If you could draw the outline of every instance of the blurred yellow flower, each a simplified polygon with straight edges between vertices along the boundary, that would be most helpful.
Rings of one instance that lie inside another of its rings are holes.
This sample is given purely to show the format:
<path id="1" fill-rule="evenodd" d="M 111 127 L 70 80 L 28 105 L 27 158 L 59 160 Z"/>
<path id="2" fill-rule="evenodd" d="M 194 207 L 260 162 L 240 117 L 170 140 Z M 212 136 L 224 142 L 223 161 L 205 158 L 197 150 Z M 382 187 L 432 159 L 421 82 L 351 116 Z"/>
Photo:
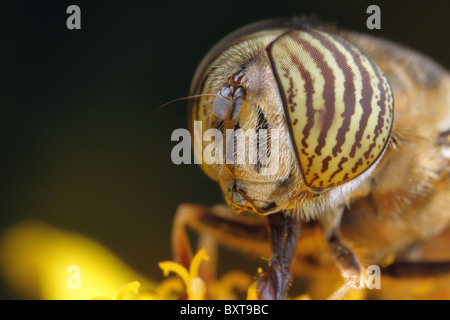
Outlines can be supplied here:
<path id="1" fill-rule="evenodd" d="M 213 280 L 206 285 L 199 275 L 199 268 L 201 263 L 210 259 L 204 249 L 199 250 L 192 260 L 189 270 L 174 261 L 160 261 L 159 265 L 165 276 L 172 272 L 177 276 L 167 278 L 158 284 L 135 272 L 103 246 L 84 236 L 71 232 L 61 231 L 41 222 L 25 222 L 11 228 L 4 233 L 0 240 L 0 270 L 6 282 L 18 293 L 24 298 L 35 299 L 52 299 L 65 300 L 88 299 L 115 299 L 119 300 L 130 299 L 146 299 L 159 300 L 174 299 L 186 292 L 188 299 L 204 299 L 207 292 L 210 299 L 237 299 L 234 289 L 245 292 L 251 283 L 251 277 L 243 272 L 237 271 L 228 272 L 218 280 Z"/>
<path id="2" fill-rule="evenodd" d="M 254 278 L 241 271 L 231 271 L 216 279 L 209 279 L 205 282 L 199 273 L 200 264 L 210 259 L 204 249 L 199 250 L 192 260 L 188 269 L 173 261 L 166 261 L 158 263 L 164 275 L 176 274 L 157 283 L 134 271 L 104 247 L 87 237 L 71 232 L 58 230 L 42 222 L 24 222 L 7 230 L 0 236 L 0 274 L 6 284 L 22 298 L 51 300 L 108 299 L 124 300 L 128 299 L 141 300 L 147 299 L 162 300 L 182 298 L 195 299 L 215 299 L 227 300 L 238 299 L 237 291 L 246 294 L 246 298 L 253 300 L 258 298 L 257 279 L 263 271 L 260 267 Z M 394 299 L 399 296 L 405 299 L 417 298 L 422 299 L 449 299 L 448 275 L 440 278 L 396 279 L 387 277 L 383 278 L 383 290 L 355 290 L 346 299 Z M 306 294 L 294 294 L 290 299 L 308 300 L 323 296 L 339 284 L 340 279 L 332 274 L 319 272 L 311 281 Z"/>
<path id="3" fill-rule="evenodd" d="M 87 237 L 71 232 L 60 231 L 41 222 L 26 222 L 13 227 L 5 232 L 0 241 L 0 269 L 4 279 L 10 286 L 24 298 L 33 299 L 91 299 L 95 297 L 115 297 L 124 283 L 130 283 L 138 279 L 145 290 L 155 290 L 157 287 L 156 283 L 135 272 L 105 248 Z"/>
<path id="4" fill-rule="evenodd" d="M 140 281 L 134 281 L 123 286 L 119 291 L 116 296 L 116 300 L 166 300 L 173 299 L 173 292 L 181 293 L 184 288 L 180 280 L 176 278 L 169 278 L 161 283 L 156 290 L 152 291 L 139 291 L 140 285 Z M 96 297 L 92 300 L 109 300 L 109 297 Z"/>

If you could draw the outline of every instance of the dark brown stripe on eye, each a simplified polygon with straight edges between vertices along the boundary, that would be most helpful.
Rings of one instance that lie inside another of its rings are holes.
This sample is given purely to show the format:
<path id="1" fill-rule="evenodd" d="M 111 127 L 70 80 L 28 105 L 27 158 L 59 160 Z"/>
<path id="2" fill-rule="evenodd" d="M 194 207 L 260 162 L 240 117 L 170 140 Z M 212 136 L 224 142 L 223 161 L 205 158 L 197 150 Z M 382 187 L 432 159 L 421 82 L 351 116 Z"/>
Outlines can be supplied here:
<path id="1" fill-rule="evenodd" d="M 321 72 L 324 79 L 324 86 L 322 96 L 325 102 L 325 110 L 323 110 L 321 131 L 318 140 L 318 144 L 314 150 L 317 155 L 321 156 L 321 151 L 325 145 L 325 141 L 328 131 L 332 124 L 335 112 L 335 77 L 333 71 L 327 64 L 322 53 L 310 43 L 303 39 L 295 37 L 295 41 L 300 44 L 303 48 L 311 57 L 316 63 Z"/>
<path id="2" fill-rule="evenodd" d="M 376 146 L 378 136 L 383 132 L 384 121 L 384 117 L 386 112 L 386 103 L 385 105 L 386 97 L 386 92 L 383 86 L 384 82 L 377 68 L 370 58 L 369 61 L 373 69 L 378 80 L 378 88 L 380 92 L 380 96 L 377 103 L 381 110 L 378 114 L 378 121 L 376 126 L 374 130 L 374 136 L 373 141 L 370 145 L 368 149 L 364 154 L 365 158 L 368 160 L 373 148 Z"/>
<path id="3" fill-rule="evenodd" d="M 317 173 L 314 173 L 313 179 L 310 181 L 310 185 L 313 185 L 313 182 L 318 179 L 319 179 L 319 175 L 318 177 Z"/>
<path id="4" fill-rule="evenodd" d="M 355 141 L 351 148 L 350 157 L 354 158 L 356 152 L 356 148 L 361 148 L 361 142 L 365 128 L 367 127 L 368 120 L 372 112 L 372 108 L 371 103 L 373 92 L 370 81 L 370 76 L 366 69 L 362 64 L 359 56 L 364 54 L 360 51 L 355 53 L 353 46 L 351 46 L 345 41 L 341 41 L 341 43 L 348 51 L 352 56 L 357 67 L 360 72 L 362 80 L 362 84 L 361 93 L 362 97 L 359 102 L 363 108 L 363 112 L 360 119 L 359 128 L 355 135 Z"/>
<path id="5" fill-rule="evenodd" d="M 338 164 L 338 169 L 332 173 L 328 181 L 329 182 L 331 182 L 335 175 L 342 171 L 343 169 L 343 167 L 342 167 L 344 163 L 348 161 L 348 158 L 346 157 L 342 157 Z"/>
<path id="6" fill-rule="evenodd" d="M 323 173 L 327 171 L 329 166 L 329 161 L 333 160 L 331 156 L 327 156 L 324 160 L 323 158 L 322 165 L 322 167 L 321 172 Z"/>
<path id="7" fill-rule="evenodd" d="M 284 77 L 289 80 L 289 88 L 287 91 L 287 92 L 289 95 L 287 99 L 287 100 L 289 104 L 290 111 L 293 113 L 295 112 L 295 108 L 297 105 L 295 101 L 294 103 L 294 98 L 295 98 L 297 94 L 297 90 L 295 87 L 293 79 L 291 75 L 290 74 L 289 68 L 285 67 L 282 67 L 283 72 L 284 70 L 283 77 Z"/>
<path id="8" fill-rule="evenodd" d="M 310 131 L 314 125 L 314 116 L 316 111 L 313 106 L 313 95 L 315 92 L 311 75 L 302 65 L 296 56 L 291 55 L 291 60 L 293 64 L 297 67 L 304 82 L 304 89 L 306 93 L 306 114 L 307 122 L 302 132 L 303 136 L 302 140 L 301 140 L 303 147 L 308 148 L 308 145 L 306 141 L 310 135 Z"/>
<path id="9" fill-rule="evenodd" d="M 314 31 L 312 35 L 328 50 L 332 53 L 338 66 L 342 71 L 345 77 L 344 86 L 344 96 L 343 96 L 345 108 L 341 116 L 343 120 L 342 126 L 338 130 L 336 138 L 337 143 L 332 150 L 333 156 L 336 157 L 338 153 L 342 151 L 341 146 L 346 142 L 345 135 L 349 131 L 350 127 L 351 118 L 355 111 L 355 103 L 356 99 L 355 92 L 354 75 L 348 63 L 347 58 L 333 43 L 318 31 Z"/>
<path id="10" fill-rule="evenodd" d="M 359 158 L 357 162 L 356 162 L 354 167 L 350 170 L 354 173 L 356 172 L 358 167 L 362 165 L 363 165 L 363 161 L 362 158 Z"/>

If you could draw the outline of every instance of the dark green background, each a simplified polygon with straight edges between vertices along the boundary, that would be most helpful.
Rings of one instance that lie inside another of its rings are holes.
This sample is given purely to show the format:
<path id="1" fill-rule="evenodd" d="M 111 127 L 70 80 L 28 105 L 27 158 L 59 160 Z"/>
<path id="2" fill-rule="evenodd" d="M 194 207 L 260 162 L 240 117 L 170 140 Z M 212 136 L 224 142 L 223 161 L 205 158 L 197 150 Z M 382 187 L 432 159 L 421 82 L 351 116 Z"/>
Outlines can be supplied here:
<path id="1" fill-rule="evenodd" d="M 179 102 L 156 111 L 158 106 L 170 100 L 188 95 L 189 85 L 197 64 L 212 45 L 233 30 L 256 20 L 309 13 L 342 27 L 385 37 L 419 50 L 449 68 L 449 1 L 326 1 L 322 0 L 270 1 L 160 1 L 56 1 L 2 1 L 0 8 L 1 107 L 0 126 L 1 158 L 0 231 L 25 219 L 41 219 L 59 228 L 77 231 L 95 239 L 109 248 L 138 271 L 155 279 L 163 278 L 156 261 L 170 259 L 170 233 L 173 216 L 179 203 L 199 203 L 209 205 L 222 201 L 220 189 L 194 165 L 177 166 L 171 163 L 170 152 L 175 143 L 170 140 L 173 129 L 187 127 L 185 102 Z M 369 31 L 366 27 L 366 7 L 374 3 L 381 7 L 382 30 Z M 71 4 L 80 5 L 82 30 L 67 30 L 66 25 L 66 7 Z M 7 288 L 0 288 L 0 298 L 19 298 Z"/>

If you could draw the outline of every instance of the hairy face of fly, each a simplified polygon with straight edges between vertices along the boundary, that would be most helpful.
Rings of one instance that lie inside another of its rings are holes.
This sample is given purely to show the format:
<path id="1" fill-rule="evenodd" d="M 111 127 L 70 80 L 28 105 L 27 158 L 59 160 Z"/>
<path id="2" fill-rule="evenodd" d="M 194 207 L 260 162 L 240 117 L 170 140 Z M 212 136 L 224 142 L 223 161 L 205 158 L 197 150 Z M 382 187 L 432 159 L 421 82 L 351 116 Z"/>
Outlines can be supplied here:
<path id="1" fill-rule="evenodd" d="M 219 129 L 223 134 L 222 146 L 223 159 L 230 159 L 229 147 L 233 147 L 231 154 L 232 162 L 224 160 L 222 164 L 215 164 L 202 167 L 208 175 L 219 183 L 225 199 L 232 210 L 237 212 L 248 211 L 264 214 L 285 210 L 298 210 L 298 213 L 310 218 L 315 217 L 334 205 L 342 202 L 346 195 L 357 187 L 367 175 L 362 176 L 341 186 L 325 190 L 312 190 L 305 185 L 298 160 L 296 156 L 290 135 L 279 87 L 275 79 L 266 51 L 258 46 L 249 45 L 241 50 L 226 53 L 217 63 L 210 75 L 211 83 L 203 93 L 214 94 L 215 98 L 200 106 L 196 112 L 206 129 Z M 239 132 L 244 136 L 244 142 L 238 142 Z M 231 131 L 235 136 L 227 141 L 227 134 Z M 242 57 L 239 52 L 247 52 Z"/>
<path id="2" fill-rule="evenodd" d="M 218 93 L 213 104 L 214 118 L 219 119 L 220 125 L 219 129 L 224 133 L 223 144 L 224 159 L 229 159 L 231 154 L 232 163 L 226 163 L 215 166 L 215 178 L 219 183 L 225 198 L 231 209 L 237 212 L 250 211 L 265 214 L 287 209 L 292 205 L 292 199 L 304 185 L 298 163 L 293 149 L 278 87 L 264 52 L 256 52 L 252 59 L 245 61 L 233 74 L 223 74 L 214 91 Z M 233 132 L 234 136 L 224 136 L 229 132 Z"/>
<path id="3" fill-rule="evenodd" d="M 261 105 L 254 111 L 244 110 L 253 107 L 248 103 L 245 109 L 241 110 L 243 114 L 250 113 L 245 119 L 239 118 L 239 128 L 233 131 L 234 135 L 228 141 L 233 141 L 232 149 L 233 163 L 219 166 L 218 180 L 226 200 L 231 209 L 238 212 L 248 210 L 260 213 L 269 213 L 285 209 L 289 204 L 291 197 L 296 191 L 297 187 L 302 184 L 301 175 L 298 169 L 297 160 L 288 139 L 288 134 L 284 126 L 272 125 L 277 120 L 270 114 L 265 114 Z M 229 157 L 229 148 L 226 156 Z"/>

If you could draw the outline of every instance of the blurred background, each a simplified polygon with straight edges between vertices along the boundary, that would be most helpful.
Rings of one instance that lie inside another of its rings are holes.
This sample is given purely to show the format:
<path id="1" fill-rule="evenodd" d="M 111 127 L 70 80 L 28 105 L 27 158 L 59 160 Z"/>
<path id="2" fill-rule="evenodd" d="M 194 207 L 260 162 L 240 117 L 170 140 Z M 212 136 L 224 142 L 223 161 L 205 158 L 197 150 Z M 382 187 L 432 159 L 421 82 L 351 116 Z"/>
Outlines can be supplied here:
<path id="1" fill-rule="evenodd" d="M 219 188 L 194 165 L 174 165 L 171 161 L 171 150 L 176 143 L 170 139 L 173 130 L 187 127 L 187 102 L 178 102 L 156 111 L 159 105 L 176 98 L 187 96 L 191 79 L 198 64 L 210 47 L 230 32 L 248 23 L 267 18 L 311 14 L 344 28 L 360 31 L 387 38 L 418 50 L 450 69 L 448 38 L 450 1 L 336 1 L 332 0 L 258 1 L 78 1 L 31 1 L 4 1 L 0 6 L 1 107 L 0 126 L 1 155 L 0 234 L 22 221 L 39 220 L 59 229 L 80 233 L 100 243 L 139 273 L 158 281 L 163 277 L 156 262 L 171 259 L 170 242 L 171 224 L 178 205 L 185 202 L 212 205 L 223 201 Z M 81 9 L 81 30 L 67 30 L 66 25 L 66 7 L 76 3 Z M 381 9 L 381 30 L 366 29 L 367 7 L 376 3 Z M 28 298 L 12 288 L 4 276 L 0 281 L 0 299 Z M 231 259 L 227 259 L 229 265 L 221 264 L 222 269 L 236 268 Z"/>

